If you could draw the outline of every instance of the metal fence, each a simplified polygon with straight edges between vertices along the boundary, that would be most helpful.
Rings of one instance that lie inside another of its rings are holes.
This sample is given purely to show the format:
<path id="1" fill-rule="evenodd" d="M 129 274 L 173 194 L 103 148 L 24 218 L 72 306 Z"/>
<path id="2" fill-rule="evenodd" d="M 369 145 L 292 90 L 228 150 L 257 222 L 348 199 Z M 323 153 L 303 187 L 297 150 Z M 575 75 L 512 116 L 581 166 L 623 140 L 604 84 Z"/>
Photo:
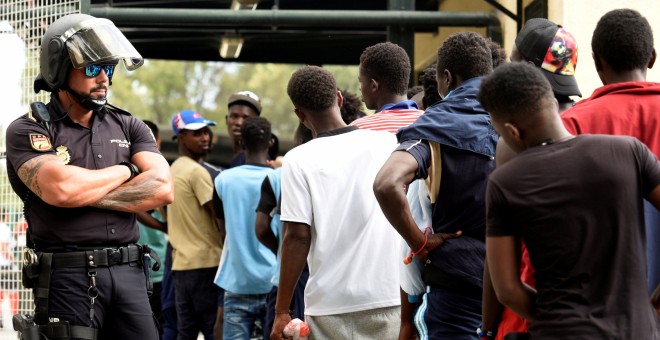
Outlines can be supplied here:
<path id="1" fill-rule="evenodd" d="M 25 246 L 26 224 L 22 214 L 23 205 L 19 197 L 14 194 L 7 179 L 6 162 L 6 145 L 5 130 L 9 123 L 19 116 L 26 113 L 30 102 L 48 100 L 48 93 L 34 94 L 32 84 L 39 71 L 39 50 L 41 37 L 50 23 L 64 15 L 80 12 L 81 0 L 0 0 L 0 177 L 0 339 L 16 339 L 17 335 L 12 329 L 11 318 L 14 313 L 33 313 L 32 291 L 23 288 L 21 282 L 21 273 L 22 253 Z"/>

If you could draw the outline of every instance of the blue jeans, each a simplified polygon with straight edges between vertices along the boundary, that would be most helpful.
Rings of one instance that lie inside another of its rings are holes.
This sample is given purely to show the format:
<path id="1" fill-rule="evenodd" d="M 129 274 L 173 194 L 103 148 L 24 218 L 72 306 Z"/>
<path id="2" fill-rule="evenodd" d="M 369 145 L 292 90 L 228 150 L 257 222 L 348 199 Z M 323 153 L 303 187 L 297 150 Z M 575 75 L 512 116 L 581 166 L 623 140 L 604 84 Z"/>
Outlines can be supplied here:
<path id="1" fill-rule="evenodd" d="M 648 291 L 650 295 L 660 282 L 660 213 L 649 201 L 644 200 L 645 221 L 646 225 L 647 245 L 647 259 Z"/>
<path id="2" fill-rule="evenodd" d="M 263 327 L 265 322 L 266 310 L 266 298 L 268 294 L 257 294 L 253 295 L 241 294 L 236 294 L 225 290 L 224 305 L 224 319 L 223 340 L 249 340 L 252 333 L 257 322 Z M 271 334 L 263 334 L 264 339 L 268 339 Z"/>

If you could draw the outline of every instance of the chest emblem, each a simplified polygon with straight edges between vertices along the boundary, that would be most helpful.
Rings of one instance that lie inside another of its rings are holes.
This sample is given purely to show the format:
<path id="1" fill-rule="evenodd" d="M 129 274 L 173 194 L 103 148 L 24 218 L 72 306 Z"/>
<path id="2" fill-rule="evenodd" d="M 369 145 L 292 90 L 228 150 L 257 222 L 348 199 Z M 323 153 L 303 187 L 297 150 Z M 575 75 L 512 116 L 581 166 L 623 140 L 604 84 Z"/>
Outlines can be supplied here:
<path id="1" fill-rule="evenodd" d="M 66 146 L 61 145 L 56 148 L 56 153 L 59 158 L 65 163 L 63 164 L 68 164 L 70 161 L 70 155 L 68 150 Z"/>
<path id="2" fill-rule="evenodd" d="M 31 134 L 33 133 L 29 134 L 29 138 L 31 146 L 34 150 L 41 151 L 47 151 L 52 149 L 52 146 L 50 141 L 48 137 L 42 134 Z"/>

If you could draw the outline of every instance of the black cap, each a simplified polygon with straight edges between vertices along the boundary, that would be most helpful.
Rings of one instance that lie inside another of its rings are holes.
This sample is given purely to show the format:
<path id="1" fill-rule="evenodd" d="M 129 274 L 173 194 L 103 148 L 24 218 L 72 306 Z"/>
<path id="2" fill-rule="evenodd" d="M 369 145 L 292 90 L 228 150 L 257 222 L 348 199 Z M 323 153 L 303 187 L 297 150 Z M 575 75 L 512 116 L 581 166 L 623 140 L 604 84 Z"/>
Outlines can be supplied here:
<path id="1" fill-rule="evenodd" d="M 533 18 L 526 22 L 516 38 L 515 43 L 517 49 L 525 60 L 532 62 L 541 69 L 553 88 L 553 92 L 557 95 L 572 96 L 582 96 L 574 77 L 578 55 L 578 50 L 575 38 L 561 26 L 544 18 Z"/>

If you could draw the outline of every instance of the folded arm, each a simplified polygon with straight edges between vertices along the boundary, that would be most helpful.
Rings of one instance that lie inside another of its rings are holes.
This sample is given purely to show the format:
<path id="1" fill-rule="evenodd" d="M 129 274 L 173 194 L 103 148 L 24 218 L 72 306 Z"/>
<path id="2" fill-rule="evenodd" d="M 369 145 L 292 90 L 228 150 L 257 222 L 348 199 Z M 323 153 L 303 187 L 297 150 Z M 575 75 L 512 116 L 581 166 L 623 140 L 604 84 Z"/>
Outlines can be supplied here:
<path id="1" fill-rule="evenodd" d="M 135 213 L 145 211 L 169 204 L 173 201 L 173 185 L 169 165 L 162 155 L 153 152 L 143 151 L 134 155 L 131 160 L 140 170 L 140 174 L 130 181 L 123 184 L 112 190 L 100 199 L 91 205 L 98 208 Z"/>
<path id="2" fill-rule="evenodd" d="M 19 167 L 17 173 L 22 182 L 34 193 L 47 203 L 58 207 L 71 208 L 87 206 L 103 198 L 123 183 L 130 177 L 131 173 L 127 166 L 117 165 L 97 170 L 91 170 L 71 165 L 65 165 L 59 157 L 51 154 L 34 157 L 27 161 Z"/>

